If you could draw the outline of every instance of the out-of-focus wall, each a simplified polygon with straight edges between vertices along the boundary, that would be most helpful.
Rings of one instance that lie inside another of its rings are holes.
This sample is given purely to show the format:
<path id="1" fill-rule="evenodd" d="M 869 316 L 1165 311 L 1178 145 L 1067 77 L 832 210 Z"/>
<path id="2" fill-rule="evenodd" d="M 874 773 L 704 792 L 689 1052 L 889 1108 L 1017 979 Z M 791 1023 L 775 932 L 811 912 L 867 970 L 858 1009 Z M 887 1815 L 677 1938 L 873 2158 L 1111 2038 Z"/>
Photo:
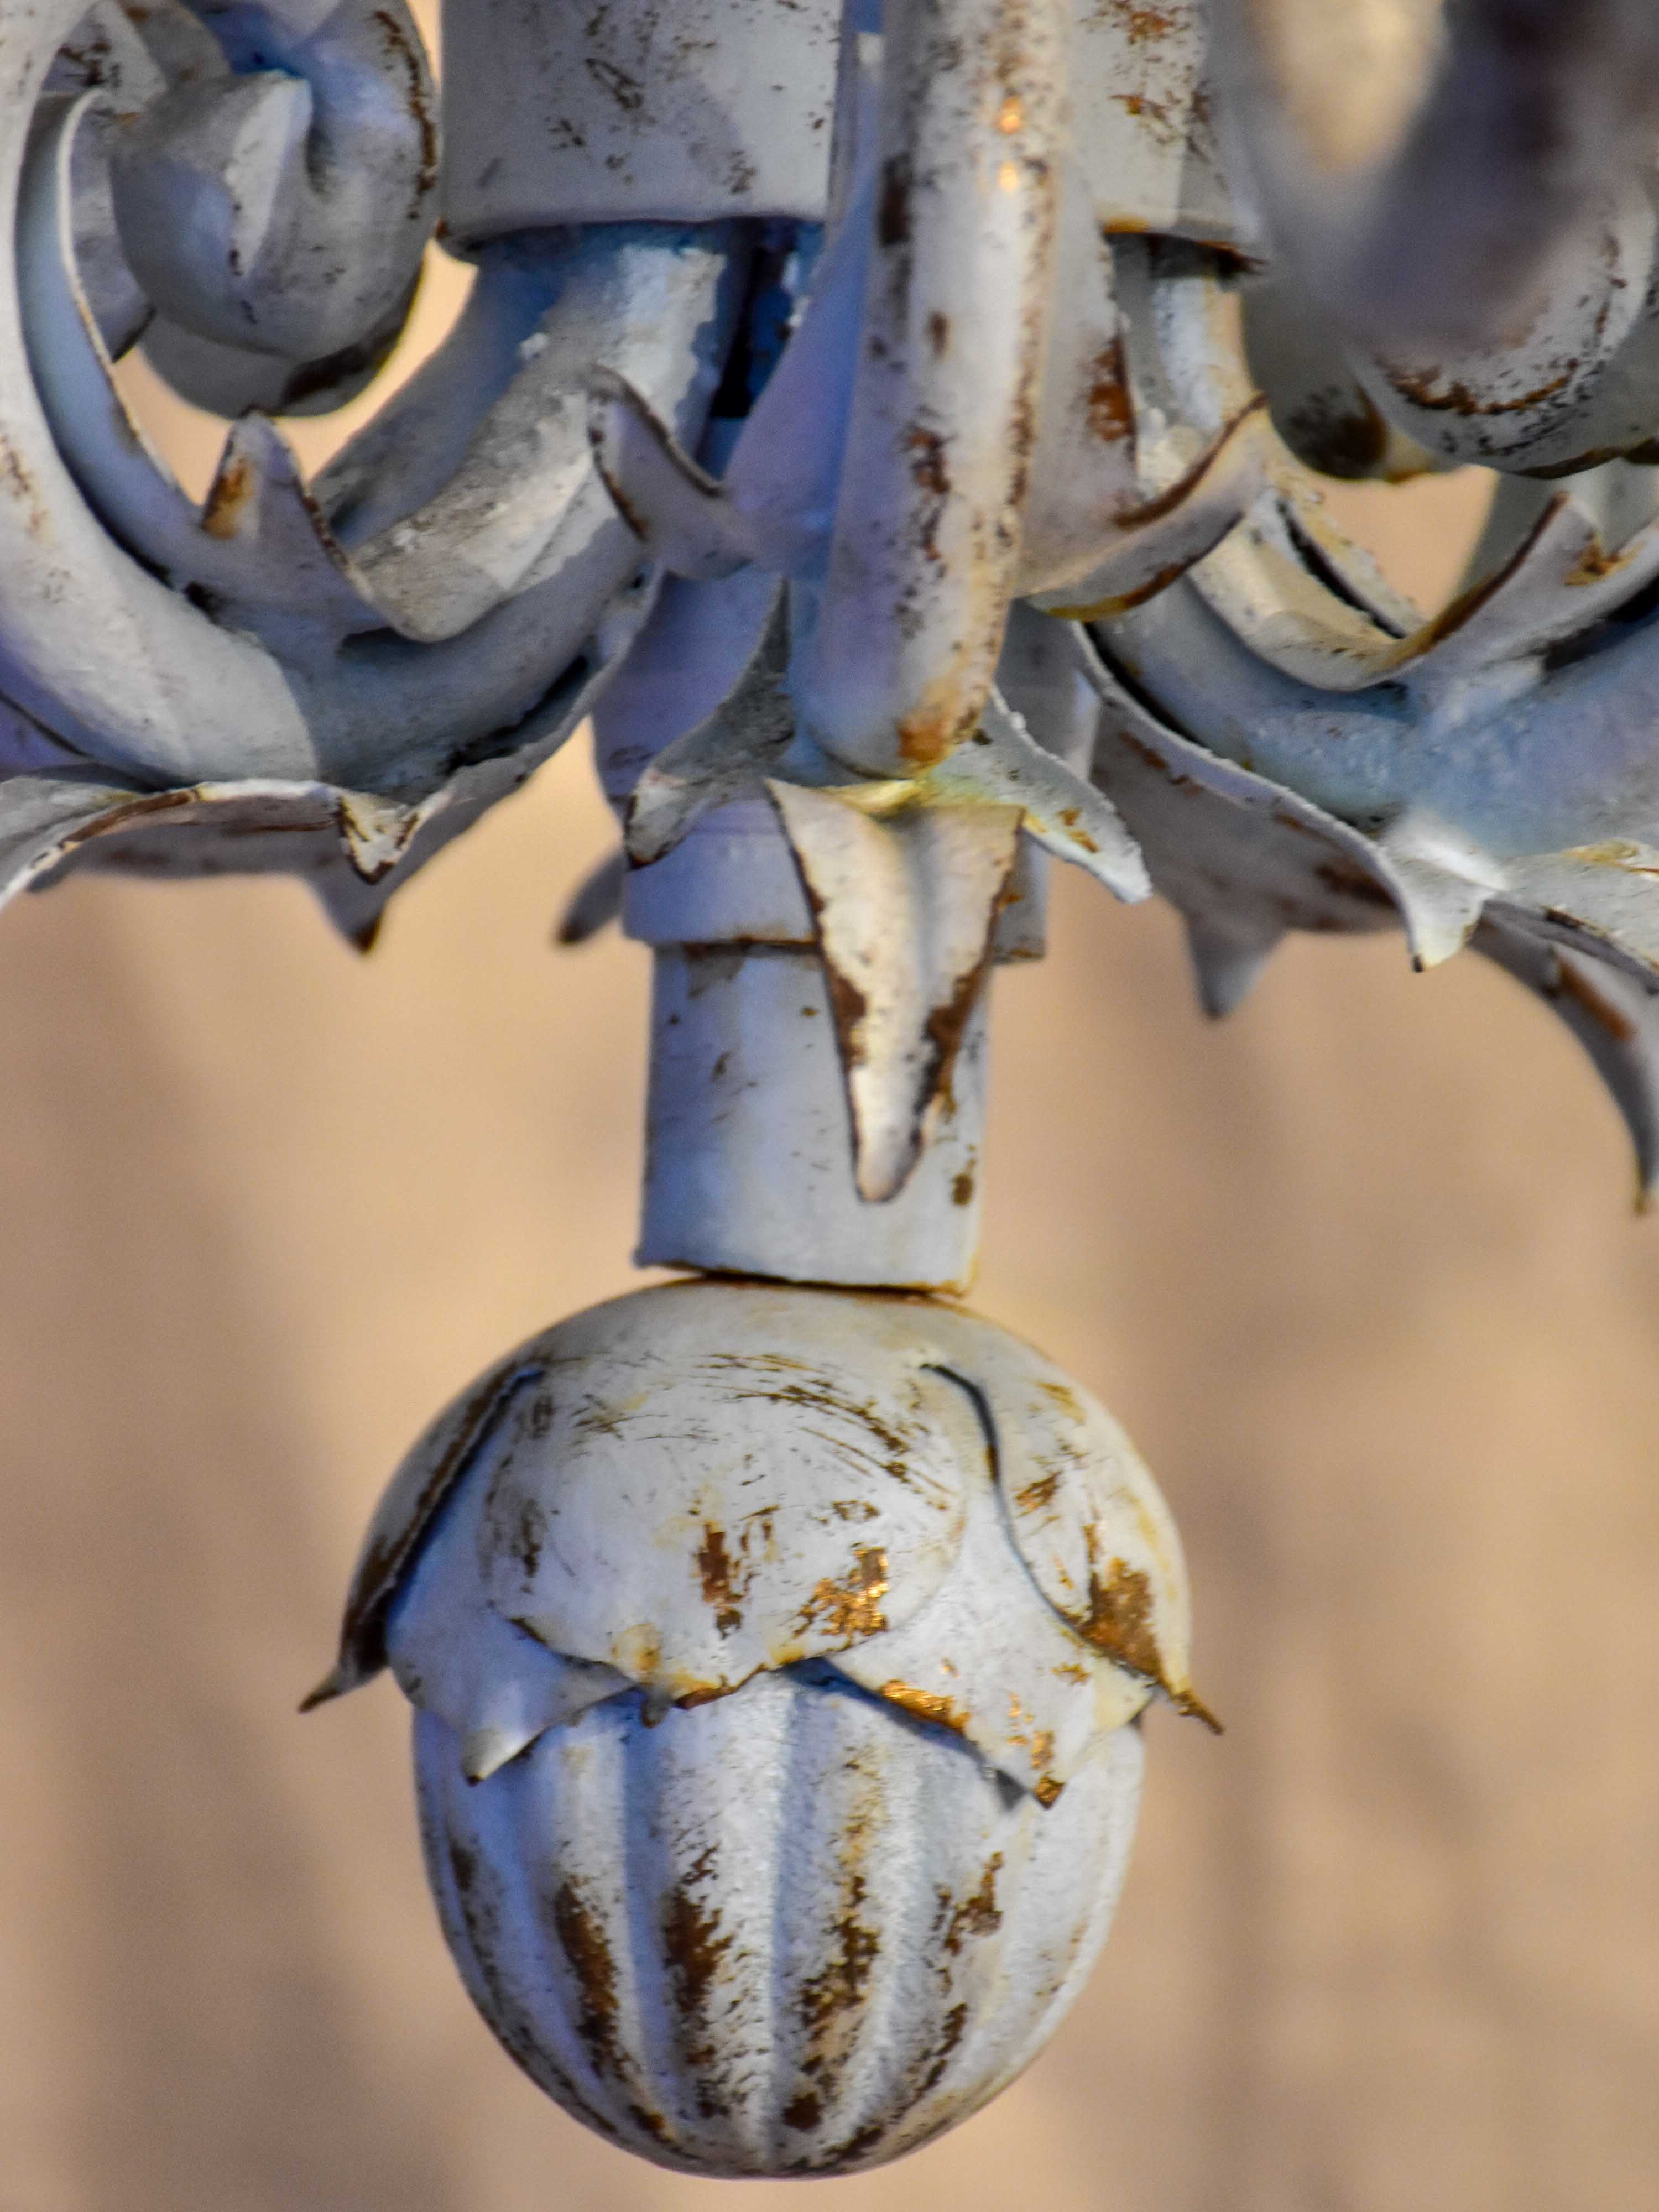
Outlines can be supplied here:
<path id="1" fill-rule="evenodd" d="M 823 2190 L 845 2209 L 1072 2212 L 1651 2212 L 1659 2187 L 1659 1229 L 1632 1221 L 1621 1134 L 1574 1051 L 1506 981 L 1471 959 L 1413 978 L 1398 941 L 1291 945 L 1239 1017 L 1214 1030 L 1194 1012 L 1173 922 L 1065 879 L 1047 966 L 1000 978 L 983 1309 L 1044 1344 L 1127 1419 L 1182 1518 L 1198 1592 L 1200 1680 L 1229 1724 L 1221 1741 L 1160 1712 L 1137 1863 L 1103 1966 L 1056 2045 L 988 2115 L 897 2169 Z M 404 1705 L 389 1683 L 302 1723 L 293 1707 L 327 1662 L 343 1578 L 384 1474 L 434 1407 L 514 1340 L 629 1282 L 647 956 L 614 939 L 562 957 L 546 941 L 561 893 L 605 843 L 606 821 L 575 749 L 406 893 L 368 961 L 336 945 L 297 887 L 68 885 L 0 922 L 0 2212 L 693 2212 L 710 2188 L 653 2172 L 585 2136 L 520 2077 L 469 2011 L 425 1901 L 409 1802 Z M 1442 590 L 1460 493 L 1433 485 L 1389 558 Z M 794 2200 L 787 2186 L 750 2185 L 753 2212 Z"/>

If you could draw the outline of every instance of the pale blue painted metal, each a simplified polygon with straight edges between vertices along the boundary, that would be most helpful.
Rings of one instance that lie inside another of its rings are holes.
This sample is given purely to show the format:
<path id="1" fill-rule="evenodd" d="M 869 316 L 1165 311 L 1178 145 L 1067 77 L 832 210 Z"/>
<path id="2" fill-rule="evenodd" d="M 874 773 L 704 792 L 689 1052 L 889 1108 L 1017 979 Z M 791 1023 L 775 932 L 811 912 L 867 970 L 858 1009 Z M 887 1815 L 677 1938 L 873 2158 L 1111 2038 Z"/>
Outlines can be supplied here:
<path id="1" fill-rule="evenodd" d="M 974 2111 L 1030 2061 L 1079 1990 L 1109 1927 L 1133 1830 L 1142 1758 L 1133 1720 L 1159 1688 L 1189 1711 L 1185 1572 L 1168 1511 L 1121 1431 L 1083 1390 L 1014 1338 L 958 1310 L 896 1297 L 703 1282 L 639 1293 L 577 1316 L 520 1348 L 416 1446 L 370 1531 L 329 1696 L 390 1665 L 412 1702 L 427 1863 L 450 1944 L 472 1997 L 516 2060 L 568 2109 L 657 2161 L 707 2173 L 846 2172 L 896 2156 Z"/>
<path id="2" fill-rule="evenodd" d="M 1205 1005 L 1236 1006 L 1285 930 L 1400 928 L 1421 966 L 1474 945 L 1564 1017 L 1626 1114 L 1646 1183 L 1659 1176 L 1659 799 L 1654 348 L 1651 8 L 1607 0 L 1535 93 L 1559 126 L 1460 193 L 1443 189 L 1458 101 L 1504 122 L 1499 54 L 1521 1 L 1365 0 L 1339 12 L 1306 0 L 892 0 L 878 6 L 623 0 L 594 15 L 510 0 L 452 0 L 445 23 L 450 151 L 441 161 L 428 68 L 401 4 L 0 0 L 0 896 L 82 867 L 297 870 L 363 943 L 398 884 L 537 768 L 593 709 L 623 847 L 581 888 L 569 938 L 618 912 L 658 959 L 643 1259 L 772 1279 L 656 1291 L 575 1317 L 504 1360 L 417 1445 L 370 1532 L 328 1696 L 391 1664 L 413 1701 L 430 1874 L 462 1974 L 509 2051 L 555 2097 L 645 2154 L 704 2172 L 848 2171 L 908 2148 L 992 2095 L 1051 2031 L 1105 1933 L 1133 1825 L 1141 1709 L 1158 1689 L 1194 1713 L 1180 1550 L 1158 1492 L 1105 1413 L 1029 1347 L 924 1295 L 970 1278 L 981 1188 L 987 975 L 1042 945 L 1042 851 L 1186 915 Z M 1390 476 L 1474 453 L 1511 471 L 1638 455 L 1501 499 L 1464 599 L 1429 622 L 1334 531 L 1254 384 L 1304 453 Z M 439 201 L 477 276 L 449 343 L 312 484 L 265 410 L 337 404 L 392 342 Z M 187 500 L 115 392 L 114 362 L 137 343 L 178 388 L 236 418 L 206 503 Z M 1397 63 L 1382 133 L 1357 139 L 1332 31 Z M 1266 267 L 1247 358 L 1237 296 Z M 1496 220 L 1505 251 L 1455 286 Z M 1492 334 L 1524 299 L 1524 342 Z"/>

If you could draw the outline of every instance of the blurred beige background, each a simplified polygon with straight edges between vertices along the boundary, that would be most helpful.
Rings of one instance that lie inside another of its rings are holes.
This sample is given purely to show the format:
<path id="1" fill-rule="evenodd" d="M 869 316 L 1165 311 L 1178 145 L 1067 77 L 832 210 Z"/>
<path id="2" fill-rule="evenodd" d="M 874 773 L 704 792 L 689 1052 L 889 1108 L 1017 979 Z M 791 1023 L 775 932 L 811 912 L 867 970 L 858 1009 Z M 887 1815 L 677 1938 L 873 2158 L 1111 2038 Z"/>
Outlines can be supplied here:
<path id="1" fill-rule="evenodd" d="M 1097 1978 L 1049 2053 L 988 2115 L 908 2163 L 814 2196 L 848 2212 L 949 2203 L 954 2212 L 1653 2212 L 1659 2182 L 1659 1226 L 1632 1222 L 1623 1134 L 1574 1050 L 1507 981 L 1472 959 L 1414 978 L 1398 941 L 1293 944 L 1241 1016 L 1213 1030 L 1194 1011 L 1176 927 L 1063 880 L 1048 963 L 1001 977 L 982 1309 L 1044 1344 L 1121 1413 L 1157 1468 L 1185 1529 L 1200 1602 L 1200 1680 L 1230 1725 L 1222 1741 L 1159 1713 L 1138 1863 Z M 492 1355 L 565 1311 L 627 1286 L 637 1162 L 647 955 L 611 938 L 574 957 L 547 945 L 558 901 L 607 832 L 576 747 L 405 894 L 371 958 L 343 950 L 296 886 L 67 886 L 0 922 L 0 2212 L 696 2212 L 715 2187 L 658 2174 L 585 2136 L 519 2076 L 468 2008 L 425 1900 L 409 1802 L 404 1704 L 388 1682 L 302 1723 L 294 1705 L 324 1666 L 356 1537 L 388 1469 L 433 1410 Z M 1398 574 L 1442 593 L 1471 532 L 1475 491 L 1457 481 L 1349 498 Z M 795 2201 L 791 2185 L 750 2185 L 752 2212 Z"/>

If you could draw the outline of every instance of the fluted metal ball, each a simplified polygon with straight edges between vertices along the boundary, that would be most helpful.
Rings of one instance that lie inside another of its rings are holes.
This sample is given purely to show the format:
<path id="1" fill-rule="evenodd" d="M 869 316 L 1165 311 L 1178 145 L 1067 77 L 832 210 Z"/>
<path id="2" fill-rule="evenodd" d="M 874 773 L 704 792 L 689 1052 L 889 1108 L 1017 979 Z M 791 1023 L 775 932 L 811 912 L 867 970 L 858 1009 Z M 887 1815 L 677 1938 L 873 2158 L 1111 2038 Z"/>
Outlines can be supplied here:
<path id="1" fill-rule="evenodd" d="M 434 1425 L 397 1478 L 368 1539 L 331 1691 L 350 1687 L 387 1661 L 416 1707 L 415 1749 L 427 1867 L 451 1950 L 476 2003 L 511 2055 L 559 2104 L 617 2142 L 664 2165 L 715 2176 L 845 2173 L 897 2156 L 980 2108 L 1030 2061 L 1082 1986 L 1108 1930 L 1132 1841 L 1143 1763 L 1137 1717 L 1159 1688 L 1188 1711 L 1185 1574 L 1166 1508 L 1119 1429 L 1087 1395 L 1018 1339 L 958 1310 L 915 1297 L 702 1281 L 638 1293 L 576 1316 L 524 1346 Z"/>

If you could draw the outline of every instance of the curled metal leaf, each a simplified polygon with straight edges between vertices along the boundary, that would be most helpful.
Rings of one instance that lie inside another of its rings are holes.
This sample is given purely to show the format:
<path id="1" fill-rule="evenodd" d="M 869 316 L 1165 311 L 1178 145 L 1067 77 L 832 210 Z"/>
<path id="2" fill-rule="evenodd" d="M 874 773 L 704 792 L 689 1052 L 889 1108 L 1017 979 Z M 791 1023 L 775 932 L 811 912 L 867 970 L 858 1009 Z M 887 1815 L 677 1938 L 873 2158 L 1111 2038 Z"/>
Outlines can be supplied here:
<path id="1" fill-rule="evenodd" d="M 1094 770 L 1139 839 L 1156 888 L 1184 915 L 1202 1004 L 1213 1016 L 1231 1012 L 1246 994 L 1285 930 L 1354 934 L 1401 925 L 1419 965 L 1430 965 L 1468 943 L 1511 974 L 1563 1020 L 1602 1077 L 1632 1134 L 1642 1191 L 1655 1187 L 1659 1103 L 1659 904 L 1651 888 L 1659 855 L 1632 842 L 1498 861 L 1410 812 L 1380 829 L 1361 830 L 1264 776 L 1216 757 L 1159 721 L 1099 663 L 1095 676 L 1103 700 Z"/>
<path id="2" fill-rule="evenodd" d="M 1582 254 L 1612 204 L 1638 201 L 1659 101 L 1659 27 L 1644 0 L 1589 0 L 1571 10 L 1525 0 L 1356 0 L 1338 9 L 1315 0 L 1215 0 L 1222 82 L 1277 249 L 1296 265 L 1310 290 L 1351 328 L 1380 338 L 1502 338 L 1577 248 Z"/>
<path id="3" fill-rule="evenodd" d="M 897 1194 L 920 1157 L 929 1115 L 948 1090 L 957 1053 L 990 965 L 994 924 L 1011 878 L 1022 813 L 1015 805 L 900 803 L 887 810 L 831 790 L 814 791 L 775 781 L 767 786 L 790 841 L 816 919 L 851 1106 L 858 1184 L 863 1197 L 875 1204 Z"/>
<path id="4" fill-rule="evenodd" d="M 1095 1401 L 1038 1355 L 986 1322 L 924 1299 L 706 1281 L 634 1293 L 575 1316 L 519 1349 L 452 1407 L 405 1460 L 377 1513 L 352 1583 L 337 1662 L 311 1704 L 357 1686 L 391 1659 L 410 1694 L 489 1754 L 574 1719 L 582 1705 L 636 1686 L 658 1705 L 691 1707 L 737 1694 L 757 1673 L 826 1661 L 912 1718 L 960 1734 L 992 1765 L 1050 1802 L 1102 1734 L 1123 1724 L 1158 1688 L 1188 1705 L 1185 1571 L 1166 1510 L 1127 1441 Z M 1115 1577 L 1104 1614 L 1072 1617 L 1072 1553 L 1106 1546 Z M 515 1638 L 523 1632 L 575 1673 L 550 1668 Z M 927 1705 L 957 1680 L 954 1710 Z"/>
<path id="5" fill-rule="evenodd" d="M 114 157 L 114 210 L 128 259 L 149 298 L 178 326 L 222 346 L 309 362 L 339 355 L 376 331 L 407 301 L 434 217 L 440 146 L 436 92 L 417 27 L 402 0 L 342 0 L 320 12 L 304 0 L 267 0 L 234 9 L 201 0 L 193 11 L 216 33 L 228 64 L 222 75 L 187 76 L 145 107 L 122 133 Z"/>
<path id="6" fill-rule="evenodd" d="M 204 509 L 185 498 L 124 410 L 109 381 L 115 305 L 97 256 L 111 240 L 108 208 L 86 184 L 103 142 L 100 102 L 130 98 L 116 81 L 58 70 L 30 148 L 31 100 L 75 15 L 56 5 L 8 21 L 24 75 L 0 118 L 0 173 L 21 185 L 17 289 L 0 285 L 0 557 L 14 583 L 0 622 L 0 693 L 30 739 L 0 781 L 0 811 L 18 822 L 10 880 L 49 881 L 66 866 L 126 866 L 167 873 L 289 866 L 310 878 L 352 936 L 370 934 L 388 890 L 544 759 L 629 644 L 647 605 L 635 543 L 594 476 L 584 432 L 585 379 L 608 349 L 680 430 L 696 437 L 741 307 L 746 235 L 647 224 L 507 247 L 490 257 L 448 365 L 437 364 L 317 487 L 306 486 L 280 434 L 256 416 L 237 423 Z M 61 798 L 16 782 L 20 775 L 72 785 Z M 112 794 L 89 824 L 85 786 Z M 120 64 L 137 85 L 143 56 Z"/>

